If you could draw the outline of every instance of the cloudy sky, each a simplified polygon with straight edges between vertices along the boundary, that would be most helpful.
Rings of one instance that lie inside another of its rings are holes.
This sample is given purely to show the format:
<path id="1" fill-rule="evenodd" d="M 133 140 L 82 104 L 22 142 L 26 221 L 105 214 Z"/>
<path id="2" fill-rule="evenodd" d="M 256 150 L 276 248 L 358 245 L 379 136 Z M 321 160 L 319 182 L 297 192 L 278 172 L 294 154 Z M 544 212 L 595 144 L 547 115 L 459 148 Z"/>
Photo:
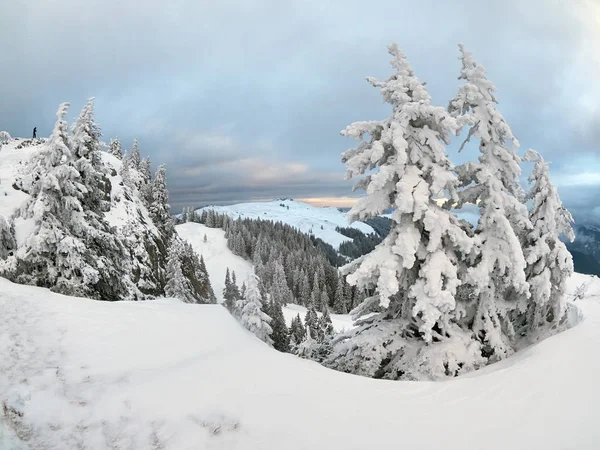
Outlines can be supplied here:
<path id="1" fill-rule="evenodd" d="M 596 0 L 457 0 L 444 2 L 431 0 L 337 0 L 161 0 L 46 0 L 4 1 L 0 18 L 0 127 L 15 135 L 29 136 L 34 125 L 42 137 L 50 133 L 58 103 L 70 100 L 75 115 L 88 97 L 96 96 L 97 118 L 106 139 L 118 135 L 127 148 L 136 136 L 143 152 L 155 163 L 167 162 L 172 204 L 177 211 L 181 206 L 265 199 L 282 196 L 317 199 L 321 203 L 340 203 L 339 198 L 354 195 L 345 180 L 339 154 L 353 143 L 338 132 L 352 121 L 384 118 L 388 112 L 378 92 L 364 81 L 365 76 L 386 77 L 391 73 L 385 46 L 394 41 L 400 45 L 437 103 L 445 106 L 458 87 L 457 43 L 462 42 L 486 68 L 497 87 L 501 109 L 524 149 L 535 148 L 552 162 L 552 175 L 567 205 L 581 218 L 600 214 L 600 23 L 600 3 Z"/>

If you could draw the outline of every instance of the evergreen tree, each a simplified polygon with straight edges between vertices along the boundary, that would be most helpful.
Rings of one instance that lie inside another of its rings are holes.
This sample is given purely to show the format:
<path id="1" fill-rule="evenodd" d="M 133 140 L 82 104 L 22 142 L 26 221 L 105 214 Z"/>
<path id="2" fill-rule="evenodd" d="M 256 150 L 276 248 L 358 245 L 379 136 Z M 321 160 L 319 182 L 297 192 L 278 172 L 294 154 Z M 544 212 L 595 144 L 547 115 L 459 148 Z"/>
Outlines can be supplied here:
<path id="1" fill-rule="evenodd" d="M 327 308 L 326 307 L 322 309 L 322 314 L 318 321 L 318 338 L 319 342 L 323 342 L 327 340 L 330 340 L 334 333 L 333 325 Z"/>
<path id="2" fill-rule="evenodd" d="M 269 314 L 272 319 L 271 325 L 272 331 L 271 338 L 273 342 L 273 347 L 280 352 L 290 352 L 290 344 L 289 331 L 285 322 L 281 304 L 271 300 L 269 308 Z"/>
<path id="3" fill-rule="evenodd" d="M 321 291 L 320 300 L 321 309 L 323 310 L 327 310 L 329 305 L 329 298 L 326 290 Z"/>
<path id="4" fill-rule="evenodd" d="M 173 236 L 169 248 L 166 271 L 167 282 L 165 286 L 165 294 L 170 297 L 178 298 L 185 302 L 190 303 L 195 302 L 188 286 L 188 281 L 184 276 L 182 270 L 181 262 L 183 255 L 183 246 L 178 237 Z"/>
<path id="5" fill-rule="evenodd" d="M 274 265 L 273 280 L 270 292 L 272 301 L 280 305 L 285 305 L 292 301 L 292 297 L 287 282 L 282 264 L 278 261 L 274 261 Z"/>
<path id="6" fill-rule="evenodd" d="M 133 184 L 131 174 L 129 167 L 130 163 L 128 158 L 124 157 L 122 161 L 121 171 L 120 174 L 123 181 L 123 185 L 129 189 L 133 188 Z"/>
<path id="7" fill-rule="evenodd" d="M 123 160 L 123 152 L 122 147 L 120 141 L 118 137 L 115 138 L 110 140 L 109 147 L 109 153 L 114 156 L 120 160 Z"/>
<path id="8" fill-rule="evenodd" d="M 303 324 L 299 314 L 291 321 L 290 332 L 290 340 L 292 345 L 296 347 L 304 341 L 306 337 L 306 330 Z"/>
<path id="9" fill-rule="evenodd" d="M 333 307 L 335 312 L 339 314 L 347 314 L 347 304 L 345 295 L 344 290 L 344 281 L 342 277 L 339 277 L 338 280 L 335 292 L 334 301 Z"/>
<path id="10" fill-rule="evenodd" d="M 140 191 L 141 197 L 147 207 L 151 206 L 154 199 L 153 196 L 153 187 L 151 171 L 151 165 L 149 157 L 142 159 L 141 161 L 139 170 L 141 177 Z"/>
<path id="11" fill-rule="evenodd" d="M 170 214 L 170 207 L 168 203 L 168 191 L 166 183 L 166 169 L 164 165 L 161 165 L 157 170 L 153 183 L 152 190 L 152 202 L 149 209 L 150 214 L 153 221 L 161 233 L 166 238 L 170 239 L 174 231 L 173 221 Z"/>
<path id="12" fill-rule="evenodd" d="M 397 46 L 392 44 L 389 48 L 396 73 L 383 83 L 369 77 L 370 84 L 381 89 L 384 100 L 392 106 L 392 116 L 385 120 L 353 123 L 341 133 L 363 142 L 343 154 L 347 179 L 366 174 L 354 187 L 366 190 L 367 195 L 359 200 L 349 213 L 349 220 L 360 220 L 379 215 L 389 208 L 396 208 L 392 214 L 393 225 L 389 235 L 376 249 L 349 267 L 348 281 L 359 286 L 376 288 L 382 312 L 363 320 L 362 325 L 343 336 L 327 363 L 334 368 L 372 376 L 396 378 L 404 374 L 411 376 L 442 376 L 461 367 L 472 368 L 480 362 L 470 344 L 455 321 L 456 289 L 459 284 L 460 255 L 471 252 L 472 241 L 462 229 L 454 216 L 436 203 L 437 196 L 448 194 L 456 201 L 456 180 L 444 148 L 458 128 L 456 120 L 443 108 L 432 105 L 430 96 Z M 437 352 L 437 342 L 451 342 L 465 347 L 465 351 L 433 358 L 426 356 L 430 352 Z M 408 345 L 423 349 L 421 354 L 405 350 Z M 385 349 L 373 341 L 388 343 Z"/>
<path id="13" fill-rule="evenodd" d="M 556 189 L 551 182 L 549 176 L 549 166 L 537 152 L 530 150 L 525 155 L 525 160 L 535 162 L 534 168 L 529 178 L 533 185 L 528 195 L 528 199 L 532 200 L 532 207 L 530 217 L 533 229 L 527 234 L 524 249 L 527 279 L 532 297 L 527 312 L 528 328 L 535 329 L 544 325 L 558 323 L 564 316 L 566 309 L 566 283 L 573 272 L 573 263 L 572 258 L 565 245 L 560 239 L 561 234 L 573 242 L 574 236 L 572 226 L 573 220 L 571 215 L 563 206 Z"/>
<path id="14" fill-rule="evenodd" d="M 304 320 L 305 326 L 307 331 L 310 331 L 310 335 L 314 340 L 319 334 L 319 318 L 317 314 L 313 303 L 308 308 L 305 317 L 305 322 Z"/>
<path id="15" fill-rule="evenodd" d="M 98 187 L 92 179 L 95 152 L 98 147 L 99 131 L 93 122 L 93 110 L 89 101 L 75 124 L 73 141 L 69 135 L 65 117 L 68 107 L 67 103 L 60 105 L 57 115 L 58 119 L 47 145 L 30 159 L 27 173 L 31 174 L 27 187 L 31 198 L 17 214 L 16 223 L 21 219 L 31 219 L 34 224 L 34 231 L 16 253 L 7 268 L 7 275 L 17 282 L 42 286 L 68 295 L 83 296 L 108 300 L 116 300 L 134 295 L 132 286 L 127 284 L 128 277 L 124 249 L 104 220 L 102 211 L 92 209 L 96 204 L 90 200 L 95 194 L 88 191 Z M 77 168 L 84 166 L 82 158 L 86 159 L 85 178 Z"/>
<path id="16" fill-rule="evenodd" d="M 137 139 L 134 139 L 133 145 L 128 155 L 128 157 L 130 168 L 132 168 L 139 171 L 141 162 L 141 158 Z"/>
<path id="17" fill-rule="evenodd" d="M 273 330 L 269 324 L 273 321 L 262 309 L 262 304 L 261 295 L 258 286 L 258 280 L 255 275 L 251 275 L 245 284 L 245 292 L 242 300 L 238 300 L 237 308 L 240 312 L 240 321 L 243 326 L 269 345 L 275 344 L 271 338 Z"/>
<path id="18" fill-rule="evenodd" d="M 230 313 L 236 317 L 238 317 L 238 312 L 236 302 L 240 299 L 240 295 L 238 287 L 236 281 L 235 272 L 230 272 L 228 267 L 227 270 L 225 280 L 225 287 L 223 292 L 224 302 L 225 307 L 230 311 Z"/>
<path id="19" fill-rule="evenodd" d="M 459 206 L 467 202 L 480 205 L 480 216 L 476 230 L 475 243 L 476 264 L 467 271 L 466 282 L 473 287 L 478 300 L 473 321 L 473 330 L 485 346 L 484 352 L 493 360 L 501 359 L 511 354 L 514 331 L 510 316 L 516 312 L 524 312 L 527 308 L 529 289 L 525 274 L 526 264 L 519 237 L 531 228 L 526 207 L 521 201 L 522 191 L 518 182 L 521 174 L 520 159 L 515 152 L 518 144 L 505 120 L 496 108 L 495 87 L 485 76 L 485 69 L 474 61 L 470 53 L 460 46 L 462 66 L 460 79 L 466 80 L 448 108 L 452 114 L 467 119 L 470 123 L 469 137 L 473 136 L 480 141 L 479 163 L 468 163 L 457 168 L 461 183 L 467 187 L 460 192 Z"/>

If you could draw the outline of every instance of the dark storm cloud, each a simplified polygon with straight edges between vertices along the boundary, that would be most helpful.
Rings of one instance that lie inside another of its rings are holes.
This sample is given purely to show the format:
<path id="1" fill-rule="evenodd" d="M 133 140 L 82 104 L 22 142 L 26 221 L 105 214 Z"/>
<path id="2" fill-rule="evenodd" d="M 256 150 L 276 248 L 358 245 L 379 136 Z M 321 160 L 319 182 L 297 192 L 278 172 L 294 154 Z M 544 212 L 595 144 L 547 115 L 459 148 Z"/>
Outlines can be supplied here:
<path id="1" fill-rule="evenodd" d="M 5 2 L 0 17 L 0 102 L 0 127 L 16 135 L 28 135 L 35 124 L 42 135 L 50 133 L 57 104 L 69 99 L 77 110 L 89 96 L 96 96 L 97 117 L 106 137 L 119 135 L 127 148 L 134 137 L 138 137 L 142 149 L 155 163 L 167 162 L 173 205 L 219 203 L 282 196 L 324 196 L 351 195 L 350 184 L 344 181 L 338 154 L 353 144 L 338 131 L 353 121 L 383 118 L 387 112 L 378 92 L 363 81 L 366 75 L 386 78 L 390 73 L 386 44 L 397 41 L 438 104 L 446 105 L 458 86 L 457 42 L 463 42 L 484 66 L 497 86 L 501 109 L 524 148 L 534 147 L 553 162 L 552 171 L 568 204 L 580 189 L 589 192 L 600 183 L 597 155 L 600 124 L 597 47 L 599 10 L 592 1 L 529 0 L 491 1 L 462 0 L 450 2 L 428 1 L 244 1 L 148 0 L 144 2 L 117 0 L 82 2 L 71 0 Z M 460 154 L 456 161 L 476 156 Z"/>

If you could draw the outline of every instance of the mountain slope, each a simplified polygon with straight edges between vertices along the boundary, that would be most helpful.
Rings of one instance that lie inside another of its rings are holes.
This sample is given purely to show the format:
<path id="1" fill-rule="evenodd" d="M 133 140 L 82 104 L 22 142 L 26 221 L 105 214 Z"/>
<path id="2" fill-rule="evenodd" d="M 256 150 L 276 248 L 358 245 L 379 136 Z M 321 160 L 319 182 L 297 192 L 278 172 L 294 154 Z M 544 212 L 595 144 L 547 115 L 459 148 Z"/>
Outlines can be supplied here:
<path id="1" fill-rule="evenodd" d="M 190 243 L 196 252 L 204 258 L 212 285 L 218 302 L 222 302 L 225 276 L 227 268 L 235 271 L 239 287 L 254 270 L 251 263 L 236 255 L 228 248 L 225 233 L 222 229 L 210 228 L 198 223 L 189 222 L 175 226 L 180 237 Z M 331 314 L 332 323 L 336 331 L 351 329 L 354 323 L 349 315 Z M 293 304 L 283 307 L 284 318 L 289 326 L 293 318 L 299 313 L 303 321 L 307 311 L 305 307 Z M 207 240 L 203 242 L 206 234 Z M 316 314 L 320 316 L 321 312 Z"/>
<path id="2" fill-rule="evenodd" d="M 443 439 L 445 450 L 494 449 L 597 449 L 600 438 L 596 411 L 600 396 L 597 386 L 600 360 L 594 356 L 600 344 L 600 303 L 592 296 L 576 302 L 585 319 L 575 327 L 481 371 L 445 382 L 396 382 L 368 379 L 332 371 L 315 363 L 276 352 L 242 329 L 220 305 L 191 305 L 168 299 L 149 302 L 101 302 L 62 296 L 40 288 L 16 285 L 0 278 L 0 401 L 4 408 L 0 421 L 0 449 L 11 450 L 20 448 L 55 449 L 75 448 L 100 449 L 113 448 L 178 450 L 204 448 L 217 449 L 396 449 L 403 446 L 415 450 L 437 448 Z M 576 274 L 572 286 L 590 279 L 589 294 L 600 294 L 600 281 Z M 24 440 L 19 447 L 16 436 Z"/>
<path id="3" fill-rule="evenodd" d="M 203 210 L 213 210 L 220 214 L 226 214 L 233 218 L 245 218 L 270 220 L 287 224 L 294 227 L 302 232 L 313 235 L 337 249 L 341 243 L 351 239 L 336 231 L 336 227 L 353 227 L 365 233 L 374 233 L 373 228 L 362 222 L 355 222 L 349 226 L 347 215 L 336 208 L 321 208 L 287 199 L 267 202 L 244 203 L 227 206 L 210 206 L 197 210 L 198 214 Z"/>

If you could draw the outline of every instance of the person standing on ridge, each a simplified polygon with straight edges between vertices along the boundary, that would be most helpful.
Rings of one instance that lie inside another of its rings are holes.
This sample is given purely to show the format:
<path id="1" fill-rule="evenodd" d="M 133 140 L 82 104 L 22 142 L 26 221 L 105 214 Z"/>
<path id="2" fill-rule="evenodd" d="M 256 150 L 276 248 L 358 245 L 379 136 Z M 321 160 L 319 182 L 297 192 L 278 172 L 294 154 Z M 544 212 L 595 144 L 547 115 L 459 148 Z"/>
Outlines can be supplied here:
<path id="1" fill-rule="evenodd" d="M 37 127 L 34 127 L 33 132 L 33 139 L 36 139 L 37 131 Z"/>

